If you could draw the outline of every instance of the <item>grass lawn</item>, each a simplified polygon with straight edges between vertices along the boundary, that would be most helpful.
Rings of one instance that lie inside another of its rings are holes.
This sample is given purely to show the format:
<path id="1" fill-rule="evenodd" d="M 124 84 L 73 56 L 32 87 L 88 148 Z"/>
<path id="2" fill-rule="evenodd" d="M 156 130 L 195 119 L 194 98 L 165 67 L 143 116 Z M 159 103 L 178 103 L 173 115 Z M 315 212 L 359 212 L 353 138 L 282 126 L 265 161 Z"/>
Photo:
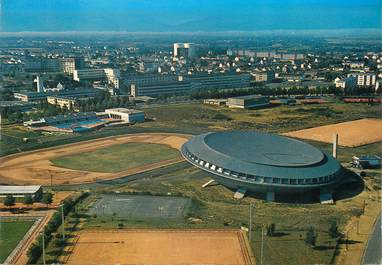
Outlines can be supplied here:
<path id="1" fill-rule="evenodd" d="M 113 172 L 118 172 L 130 168 L 137 167 L 162 161 L 179 157 L 180 153 L 175 149 L 163 144 L 143 143 L 128 143 L 104 148 L 82 154 L 79 154 L 57 158 L 52 160 L 53 164 L 56 166 L 73 169 L 97 172 L 104 172 L 108 173 Z"/>
<path id="2" fill-rule="evenodd" d="M 16 221 L 14 222 L 0 222 L 0 263 L 3 263 L 8 256 L 13 250 L 16 246 L 33 224 L 33 221 Z"/>
<path id="3" fill-rule="evenodd" d="M 291 231 L 282 232 L 280 236 L 272 236 L 274 237 L 264 236 L 263 246 L 264 244 L 263 253 L 263 264 L 330 264 L 336 244 L 335 239 L 330 238 L 327 234 L 323 232 L 319 233 L 319 238 L 318 236 L 316 247 L 309 247 L 304 241 L 306 231 L 293 230 Z M 258 262 L 261 258 L 261 228 L 258 228 L 253 234 L 253 238 L 252 243 L 255 256 Z"/>

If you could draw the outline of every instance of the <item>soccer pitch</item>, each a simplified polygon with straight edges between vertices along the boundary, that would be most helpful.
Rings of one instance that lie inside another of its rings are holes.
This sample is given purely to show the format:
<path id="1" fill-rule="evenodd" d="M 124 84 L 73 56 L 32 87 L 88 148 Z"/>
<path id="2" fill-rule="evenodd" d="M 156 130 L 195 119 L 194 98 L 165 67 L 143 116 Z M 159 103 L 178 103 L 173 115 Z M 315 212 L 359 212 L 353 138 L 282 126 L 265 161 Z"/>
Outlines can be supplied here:
<path id="1" fill-rule="evenodd" d="M 10 254 L 34 223 L 33 221 L 1 221 L 0 224 L 0 264 L 2 264 L 8 256 Z"/>
<path id="2" fill-rule="evenodd" d="M 118 172 L 130 168 L 134 168 L 167 160 L 178 158 L 180 157 L 179 151 L 164 144 L 146 143 L 140 143 L 132 142 L 98 149 L 94 151 L 55 158 L 56 159 L 51 160 L 55 166 L 77 170 L 109 173 Z"/>

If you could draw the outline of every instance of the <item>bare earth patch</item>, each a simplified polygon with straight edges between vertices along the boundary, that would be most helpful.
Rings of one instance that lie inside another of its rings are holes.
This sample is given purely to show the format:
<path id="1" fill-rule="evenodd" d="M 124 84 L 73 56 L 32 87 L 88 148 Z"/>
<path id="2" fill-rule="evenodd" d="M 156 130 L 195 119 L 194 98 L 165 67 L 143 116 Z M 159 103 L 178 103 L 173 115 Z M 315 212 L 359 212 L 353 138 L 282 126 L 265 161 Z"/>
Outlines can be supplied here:
<path id="1" fill-rule="evenodd" d="M 328 143 L 332 143 L 333 139 L 333 134 L 337 133 L 339 136 L 339 145 L 349 147 L 355 147 L 368 144 L 382 141 L 382 120 L 378 119 L 362 119 L 353 121 L 340 123 L 301 130 L 289 132 L 284 134 L 284 135 L 298 138 L 318 141 Z"/>
<path id="2" fill-rule="evenodd" d="M 66 264 L 150 264 L 195 264 L 244 265 L 255 264 L 245 235 L 242 231 L 234 230 L 143 230 L 85 230 L 81 232 L 67 260 Z"/>
<path id="3" fill-rule="evenodd" d="M 92 172 L 79 170 L 73 170 L 54 166 L 50 160 L 59 157 L 88 152 L 114 145 L 132 142 L 153 143 L 165 144 L 179 150 L 183 143 L 187 141 L 189 137 L 185 135 L 177 134 L 151 133 L 144 134 L 135 134 L 123 136 L 117 136 L 81 142 L 55 147 L 28 152 L 16 154 L 0 158 L 0 183 L 6 184 L 23 185 L 50 185 L 52 179 L 53 185 L 74 184 L 89 183 L 101 180 L 108 180 L 122 177 L 157 168 L 181 161 L 181 157 L 162 161 L 137 167 L 127 169 L 119 172 L 111 173 Z"/>

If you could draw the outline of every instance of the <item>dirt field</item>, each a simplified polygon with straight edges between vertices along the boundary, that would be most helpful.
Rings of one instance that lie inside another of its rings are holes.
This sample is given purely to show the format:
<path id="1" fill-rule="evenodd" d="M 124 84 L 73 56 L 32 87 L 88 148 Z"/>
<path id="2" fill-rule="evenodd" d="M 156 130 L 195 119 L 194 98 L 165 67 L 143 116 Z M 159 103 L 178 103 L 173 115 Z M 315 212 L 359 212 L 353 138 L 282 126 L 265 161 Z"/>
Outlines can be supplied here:
<path id="1" fill-rule="evenodd" d="M 339 137 L 339 145 L 349 147 L 355 147 L 372 143 L 382 141 L 382 134 L 380 133 L 382 130 L 382 120 L 376 119 L 362 119 L 353 121 L 323 126 L 307 129 L 289 132 L 284 134 L 285 135 L 298 138 L 314 140 L 328 143 L 332 143 L 333 139 L 333 134 L 338 133 Z"/>
<path id="2" fill-rule="evenodd" d="M 255 264 L 244 233 L 237 230 L 145 230 L 105 230 L 101 231 L 93 230 L 84 230 L 79 235 L 79 237 L 68 259 L 67 264 L 168 264 L 223 264 L 238 265 Z"/>
<path id="3" fill-rule="evenodd" d="M 114 173 L 101 173 L 67 169 L 53 166 L 50 160 L 58 157 L 87 152 L 114 145 L 132 142 L 153 143 L 165 144 L 180 150 L 181 145 L 189 138 L 185 135 L 146 133 L 148 134 L 138 134 L 123 136 L 119 136 L 87 141 L 29 152 L 12 155 L 0 158 L 0 183 L 6 184 L 23 185 L 50 185 L 52 179 L 52 185 L 72 184 L 89 183 L 101 180 L 113 179 L 160 167 L 181 161 L 181 158 L 167 160 L 132 168 Z"/>

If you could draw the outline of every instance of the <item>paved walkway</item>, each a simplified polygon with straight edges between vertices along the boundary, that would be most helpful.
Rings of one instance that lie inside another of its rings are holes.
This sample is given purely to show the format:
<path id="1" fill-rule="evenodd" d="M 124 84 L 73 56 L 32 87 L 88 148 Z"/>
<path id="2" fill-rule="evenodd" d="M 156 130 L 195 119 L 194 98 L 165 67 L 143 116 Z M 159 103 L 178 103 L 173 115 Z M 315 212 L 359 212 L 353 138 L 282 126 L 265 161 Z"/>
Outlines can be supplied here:
<path id="1" fill-rule="evenodd" d="M 382 230 L 381 215 L 380 215 L 375 223 L 373 231 L 369 238 L 366 251 L 365 252 L 363 259 L 362 264 L 366 265 L 373 264 L 382 264 L 382 249 L 381 232 Z"/>

